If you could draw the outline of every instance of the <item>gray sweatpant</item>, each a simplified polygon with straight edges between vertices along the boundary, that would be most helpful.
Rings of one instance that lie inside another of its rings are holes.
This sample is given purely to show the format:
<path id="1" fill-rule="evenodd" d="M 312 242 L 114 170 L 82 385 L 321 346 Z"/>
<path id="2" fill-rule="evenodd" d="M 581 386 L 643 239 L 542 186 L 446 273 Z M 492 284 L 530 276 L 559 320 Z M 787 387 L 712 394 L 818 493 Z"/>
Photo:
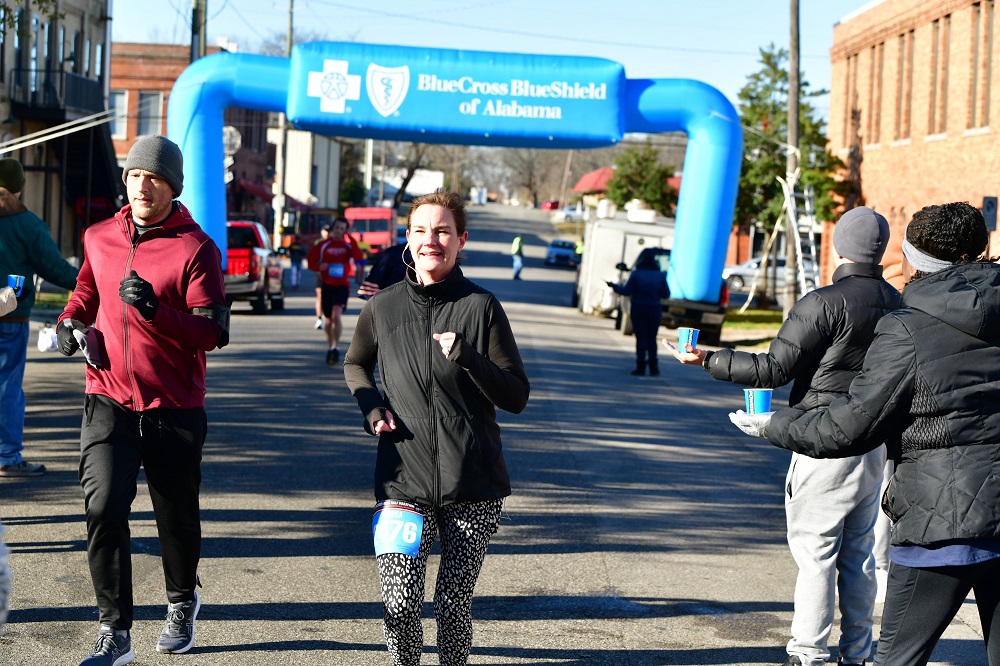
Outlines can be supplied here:
<path id="1" fill-rule="evenodd" d="M 871 652 L 873 616 L 876 592 L 874 546 L 874 527 L 879 508 L 879 494 L 886 454 L 883 446 L 865 455 L 843 459 L 815 459 L 793 453 L 786 480 L 785 499 L 788 545 L 799 569 L 794 594 L 794 613 L 787 653 L 798 656 L 804 666 L 819 666 L 830 657 L 828 642 L 834 620 L 835 594 L 839 591 L 841 619 L 840 657 L 845 661 L 859 663 L 868 658 Z"/>

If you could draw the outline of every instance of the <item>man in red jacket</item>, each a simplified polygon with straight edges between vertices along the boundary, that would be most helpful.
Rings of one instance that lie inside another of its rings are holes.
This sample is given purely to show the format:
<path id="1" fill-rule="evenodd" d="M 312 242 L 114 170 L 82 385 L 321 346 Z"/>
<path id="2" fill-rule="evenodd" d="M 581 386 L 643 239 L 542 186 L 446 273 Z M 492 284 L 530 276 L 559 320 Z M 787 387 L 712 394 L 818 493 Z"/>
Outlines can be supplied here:
<path id="1" fill-rule="evenodd" d="M 336 365 L 340 356 L 338 346 L 342 331 L 342 314 L 348 302 L 350 287 L 350 278 L 355 272 L 355 264 L 363 266 L 364 256 L 357 244 L 350 241 L 347 235 L 349 224 L 345 218 L 337 218 L 334 222 L 330 237 L 314 246 L 308 256 L 307 262 L 310 270 L 317 271 L 322 281 L 321 294 L 321 305 L 322 313 L 326 318 L 325 328 L 328 344 L 326 360 L 328 365 Z"/>
<path id="2" fill-rule="evenodd" d="M 140 467 L 144 467 L 158 531 L 168 602 L 166 622 L 156 647 L 159 652 L 182 653 L 191 649 L 200 599 L 197 591 L 201 538 L 199 498 L 201 456 L 207 428 L 205 405 L 206 352 L 228 344 L 228 319 L 220 250 L 177 200 L 183 185 L 183 159 L 179 147 L 162 136 L 144 136 L 130 149 L 123 172 L 129 203 L 113 217 L 88 228 L 84 236 L 84 259 L 77 285 L 57 326 L 59 350 L 68 357 L 81 348 L 87 361 L 84 417 L 81 435 L 80 481 L 84 491 L 88 533 L 88 559 L 100 614 L 99 636 L 92 652 L 80 666 L 121 665 L 133 661 L 130 632 L 134 620 L 128 519 Z"/>

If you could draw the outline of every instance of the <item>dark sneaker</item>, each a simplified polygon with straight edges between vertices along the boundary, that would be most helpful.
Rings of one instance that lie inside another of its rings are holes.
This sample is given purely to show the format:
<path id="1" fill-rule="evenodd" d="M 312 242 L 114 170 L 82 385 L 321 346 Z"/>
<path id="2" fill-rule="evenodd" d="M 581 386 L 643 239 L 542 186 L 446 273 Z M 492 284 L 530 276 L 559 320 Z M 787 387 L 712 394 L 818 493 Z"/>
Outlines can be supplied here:
<path id="1" fill-rule="evenodd" d="M 91 654 L 81 662 L 80 666 L 122 666 L 133 661 L 134 655 L 131 646 L 130 633 L 116 634 L 111 627 L 102 624 L 99 635 Z"/>
<path id="2" fill-rule="evenodd" d="M 326 358 L 326 363 L 331 366 L 336 365 L 339 360 L 340 354 L 338 349 L 334 348 L 328 350 Z"/>
<path id="3" fill-rule="evenodd" d="M 167 613 L 164 627 L 160 635 L 156 648 L 158 652 L 181 654 L 187 652 L 194 645 L 195 635 L 195 622 L 200 606 L 200 597 L 195 590 L 195 600 L 185 602 L 168 604 Z"/>
<path id="4" fill-rule="evenodd" d="M 798 655 L 789 655 L 786 661 L 782 666 L 802 666 L 802 661 Z"/>
<path id="5" fill-rule="evenodd" d="M 45 465 L 39 464 L 34 464 L 24 460 L 15 464 L 7 465 L 0 467 L 0 477 L 35 477 L 42 476 L 46 471 Z"/>

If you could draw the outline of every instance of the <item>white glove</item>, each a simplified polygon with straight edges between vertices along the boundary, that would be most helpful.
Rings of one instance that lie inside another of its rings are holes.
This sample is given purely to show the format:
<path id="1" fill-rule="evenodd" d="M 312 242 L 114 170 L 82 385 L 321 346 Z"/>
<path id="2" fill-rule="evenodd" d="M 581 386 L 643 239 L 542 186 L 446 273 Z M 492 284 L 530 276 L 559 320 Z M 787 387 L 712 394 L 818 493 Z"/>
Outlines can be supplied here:
<path id="1" fill-rule="evenodd" d="M 14 291 L 10 286 L 5 286 L 0 289 L 0 316 L 3 316 L 13 311 L 18 305 Z"/>
<path id="2" fill-rule="evenodd" d="M 87 327 L 85 332 L 78 329 L 73 329 L 72 333 L 78 344 L 85 358 L 87 364 L 97 369 L 103 369 L 105 364 L 97 336 L 96 330 L 92 327 Z"/>
<path id="3" fill-rule="evenodd" d="M 739 428 L 746 434 L 757 437 L 767 438 L 767 431 L 770 424 L 771 418 L 774 412 L 767 412 L 756 414 L 749 414 L 740 409 L 735 412 L 729 414 L 729 418 L 733 424 Z"/>

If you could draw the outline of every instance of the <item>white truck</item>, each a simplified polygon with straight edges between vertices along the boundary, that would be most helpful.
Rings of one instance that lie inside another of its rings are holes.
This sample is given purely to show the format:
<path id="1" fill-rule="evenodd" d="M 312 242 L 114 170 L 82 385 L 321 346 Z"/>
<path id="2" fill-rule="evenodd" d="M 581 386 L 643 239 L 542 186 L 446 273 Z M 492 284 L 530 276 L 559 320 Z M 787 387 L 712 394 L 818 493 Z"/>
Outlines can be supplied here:
<path id="1" fill-rule="evenodd" d="M 654 253 L 662 268 L 669 271 L 669 253 L 673 243 L 674 222 L 672 218 L 655 217 L 649 222 L 630 221 L 620 214 L 613 218 L 598 219 L 587 223 L 584 239 L 584 249 L 572 304 L 585 313 L 616 318 L 616 325 L 626 336 L 633 333 L 629 309 L 629 299 L 618 296 L 606 283 L 624 284 L 636 260 L 644 250 Z M 700 329 L 699 341 L 712 345 L 718 345 L 729 299 L 727 289 L 723 286 L 719 302 L 706 303 L 674 298 L 663 299 L 663 325 L 672 328 L 684 326 Z"/>

